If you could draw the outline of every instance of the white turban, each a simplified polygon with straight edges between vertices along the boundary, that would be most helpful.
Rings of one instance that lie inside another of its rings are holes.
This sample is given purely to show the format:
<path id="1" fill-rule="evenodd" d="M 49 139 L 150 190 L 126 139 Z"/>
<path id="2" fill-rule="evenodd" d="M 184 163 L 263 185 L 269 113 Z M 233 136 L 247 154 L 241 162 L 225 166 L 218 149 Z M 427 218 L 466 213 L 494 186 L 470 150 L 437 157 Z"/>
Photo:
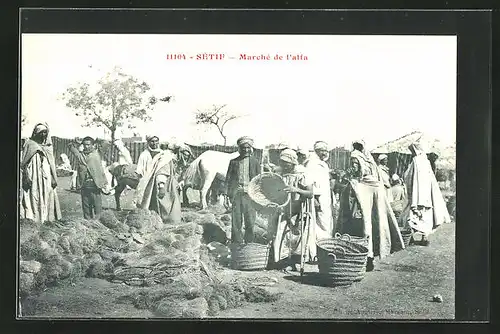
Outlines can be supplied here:
<path id="1" fill-rule="evenodd" d="M 280 160 L 296 165 L 298 164 L 298 160 L 297 155 L 295 151 L 291 149 L 284 149 L 280 154 Z"/>
<path id="2" fill-rule="evenodd" d="M 328 152 L 328 144 L 325 142 L 321 141 L 317 141 L 314 145 L 314 150 L 327 150 Z"/>
<path id="3" fill-rule="evenodd" d="M 378 161 L 381 162 L 383 160 L 388 158 L 389 157 L 385 154 L 381 154 L 380 156 L 379 154 Z"/>
<path id="4" fill-rule="evenodd" d="M 155 135 L 147 135 L 146 137 L 146 141 L 148 142 L 155 138 L 159 140 L 159 137 Z"/>
<path id="5" fill-rule="evenodd" d="M 237 146 L 241 146 L 245 144 L 247 144 L 253 147 L 254 142 L 251 138 L 247 136 L 243 136 L 237 140 Z"/>

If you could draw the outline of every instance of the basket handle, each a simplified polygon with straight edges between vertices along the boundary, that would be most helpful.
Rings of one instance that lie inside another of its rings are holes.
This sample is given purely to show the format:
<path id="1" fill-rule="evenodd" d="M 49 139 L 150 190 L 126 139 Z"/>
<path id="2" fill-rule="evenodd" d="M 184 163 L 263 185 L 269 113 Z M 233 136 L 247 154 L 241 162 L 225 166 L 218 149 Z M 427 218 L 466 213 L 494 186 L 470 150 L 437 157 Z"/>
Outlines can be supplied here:
<path id="1" fill-rule="evenodd" d="M 346 234 L 342 235 L 341 239 L 345 239 L 350 242 L 351 240 L 351 236 L 349 234 Z"/>
<path id="2" fill-rule="evenodd" d="M 338 232 L 335 233 L 335 238 L 337 238 L 337 239 L 342 237 L 342 235 Z"/>
<path id="3" fill-rule="evenodd" d="M 335 246 L 334 249 L 334 251 L 338 251 L 343 255 L 347 254 L 346 253 L 345 249 L 339 246 Z"/>
<path id="4" fill-rule="evenodd" d="M 336 260 L 336 255 L 333 253 L 328 253 L 328 256 L 331 257 L 333 262 L 337 261 Z"/>

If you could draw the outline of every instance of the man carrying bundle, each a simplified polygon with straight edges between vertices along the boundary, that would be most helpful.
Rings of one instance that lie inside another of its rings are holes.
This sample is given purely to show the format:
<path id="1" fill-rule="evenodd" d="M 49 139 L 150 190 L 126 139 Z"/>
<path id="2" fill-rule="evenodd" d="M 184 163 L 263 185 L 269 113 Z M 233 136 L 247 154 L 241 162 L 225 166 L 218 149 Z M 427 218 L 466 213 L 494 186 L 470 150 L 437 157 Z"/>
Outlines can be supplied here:
<path id="1" fill-rule="evenodd" d="M 238 139 L 237 142 L 240 156 L 230 161 L 226 175 L 226 193 L 232 205 L 232 243 L 240 244 L 244 242 L 247 243 L 252 243 L 254 239 L 254 226 L 256 218 L 256 212 L 252 205 L 251 200 L 247 193 L 250 180 L 261 173 L 261 167 L 259 161 L 252 156 L 253 148 L 253 140 L 246 136 Z M 245 233 L 243 237 L 242 229 L 243 217 L 245 224 Z"/>
<path id="2" fill-rule="evenodd" d="M 93 138 L 89 137 L 85 137 L 82 142 L 83 147 L 83 151 L 81 152 L 76 148 L 74 143 L 70 143 L 69 146 L 70 150 L 77 160 L 77 170 L 78 176 L 81 181 L 81 191 L 83 215 L 85 219 L 93 219 L 100 215 L 102 211 L 102 200 L 101 193 L 109 193 L 110 184 L 108 183 L 102 163 L 101 155 L 96 151 L 94 146 L 95 142 Z"/>
<path id="3" fill-rule="evenodd" d="M 278 173 L 283 179 L 287 186 L 284 191 L 292 195 L 289 203 L 285 207 L 278 210 L 269 216 L 267 234 L 269 240 L 273 240 L 273 250 L 274 262 L 277 263 L 287 256 L 286 247 L 285 243 L 282 241 L 283 233 L 287 225 L 291 227 L 293 236 L 285 242 L 289 243 L 291 254 L 291 267 L 292 271 L 296 271 L 296 264 L 300 263 L 301 247 L 302 242 L 308 242 L 300 239 L 300 231 L 303 227 L 303 215 L 305 211 L 309 211 L 313 203 L 306 201 L 313 198 L 313 187 L 311 182 L 307 178 L 303 171 L 296 169 L 299 165 L 297 155 L 295 151 L 290 149 L 285 149 L 280 153 L 279 169 Z M 315 256 L 308 255 L 309 260 Z M 294 222 L 293 218 L 296 218 Z"/>

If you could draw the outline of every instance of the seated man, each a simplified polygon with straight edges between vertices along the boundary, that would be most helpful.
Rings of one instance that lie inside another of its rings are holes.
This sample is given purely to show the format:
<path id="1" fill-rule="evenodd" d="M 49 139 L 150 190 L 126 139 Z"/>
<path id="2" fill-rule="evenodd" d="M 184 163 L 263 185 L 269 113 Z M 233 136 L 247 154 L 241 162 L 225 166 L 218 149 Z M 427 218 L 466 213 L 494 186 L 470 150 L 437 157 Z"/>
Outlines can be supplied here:
<path id="1" fill-rule="evenodd" d="M 301 248 L 300 231 L 304 211 L 307 209 L 307 199 L 313 199 L 312 185 L 307 179 L 305 174 L 297 171 L 296 168 L 298 164 L 297 155 L 292 149 L 284 149 L 280 155 L 280 167 L 277 172 L 288 186 L 283 190 L 291 195 L 291 199 L 287 206 L 274 212 L 269 218 L 267 235 L 269 240 L 273 240 L 273 259 L 275 263 L 278 263 L 289 255 L 288 250 L 292 251 L 292 260 L 290 264 L 292 270 L 296 270 L 296 265 L 297 261 L 300 263 Z M 296 237 L 291 240 L 282 240 L 287 223 L 291 228 Z M 294 223 L 292 218 L 296 218 Z"/>

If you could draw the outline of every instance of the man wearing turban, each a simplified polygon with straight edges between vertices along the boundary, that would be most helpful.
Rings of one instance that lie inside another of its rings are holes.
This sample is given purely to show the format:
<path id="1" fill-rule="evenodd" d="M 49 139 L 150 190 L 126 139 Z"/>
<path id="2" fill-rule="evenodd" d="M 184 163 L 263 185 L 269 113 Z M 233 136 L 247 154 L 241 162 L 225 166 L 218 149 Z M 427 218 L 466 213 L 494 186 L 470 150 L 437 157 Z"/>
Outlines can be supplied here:
<path id="1" fill-rule="evenodd" d="M 300 240 L 300 229 L 302 228 L 303 214 L 307 212 L 311 213 L 313 207 L 311 199 L 313 198 L 312 184 L 307 178 L 306 174 L 302 171 L 297 170 L 298 162 L 298 158 L 296 152 L 291 149 L 285 149 L 280 153 L 279 168 L 276 173 L 280 175 L 287 186 L 284 191 L 291 195 L 289 203 L 283 208 L 269 215 L 267 235 L 269 240 L 273 240 L 273 259 L 276 264 L 288 257 L 289 250 L 291 250 L 291 269 L 295 272 L 297 263 L 300 263 L 300 259 L 302 242 L 308 242 L 308 240 Z M 315 257 L 315 248 L 311 249 L 313 254 L 305 254 L 309 260 Z M 292 233 L 284 234 L 287 225 L 291 228 Z"/>
<path id="2" fill-rule="evenodd" d="M 339 232 L 361 237 L 369 238 L 368 251 L 367 271 L 372 271 L 374 267 L 374 256 L 382 258 L 391 253 L 404 249 L 402 237 L 393 211 L 383 183 L 380 177 L 380 171 L 371 154 L 366 150 L 364 142 L 360 140 L 354 142 L 351 154 L 351 165 L 349 169 L 349 175 L 350 179 L 345 190 L 341 193 L 338 220 Z"/>
<path id="3" fill-rule="evenodd" d="M 39 223 L 43 223 L 46 221 L 55 221 L 61 218 L 60 204 L 58 198 L 56 190 L 57 184 L 57 176 L 55 162 L 52 145 L 49 135 L 49 126 L 45 123 L 38 123 L 34 129 L 31 138 L 26 141 L 24 147 L 20 166 L 22 179 L 21 218 L 31 219 Z"/>
<path id="4" fill-rule="evenodd" d="M 319 141 L 314 144 L 314 149 L 315 153 L 311 155 L 309 159 L 305 162 L 306 172 L 313 185 L 313 189 L 316 215 L 316 227 L 315 225 L 316 240 L 332 237 L 333 220 L 332 211 L 332 205 L 333 207 L 330 185 L 330 170 L 327 162 L 329 158 L 328 144 L 322 141 Z"/>
<path id="5" fill-rule="evenodd" d="M 240 244 L 244 242 L 249 243 L 253 242 L 254 238 L 254 227 L 256 216 L 255 210 L 252 206 L 251 200 L 247 193 L 250 180 L 261 173 L 261 167 L 259 161 L 252 156 L 254 141 L 248 137 L 242 137 L 237 140 L 240 155 L 236 158 L 230 161 L 226 175 L 226 193 L 232 204 L 232 235 L 231 239 L 233 243 Z M 245 224 L 245 235 L 243 235 L 242 228 L 243 220 Z"/>
<path id="6" fill-rule="evenodd" d="M 391 181 L 392 184 L 391 189 L 392 200 L 393 202 L 405 200 L 406 198 L 406 188 L 398 174 L 393 174 Z"/>
<path id="7" fill-rule="evenodd" d="M 110 184 L 103 165 L 101 155 L 95 148 L 95 140 L 90 137 L 85 137 L 82 142 L 83 146 L 83 151 L 81 152 L 76 148 L 74 143 L 70 143 L 69 147 L 71 152 L 77 158 L 77 168 L 78 178 L 80 179 L 82 204 L 83 215 L 85 219 L 92 219 L 98 217 L 102 211 L 102 193 L 108 193 L 110 189 Z"/>
<path id="8" fill-rule="evenodd" d="M 384 154 L 380 154 L 378 158 L 378 170 L 380 178 L 385 188 L 387 197 L 389 200 L 389 202 L 392 202 L 391 184 L 390 179 L 390 173 L 389 169 L 387 165 L 388 161 L 388 156 Z"/>
<path id="9" fill-rule="evenodd" d="M 151 168 L 153 159 L 156 155 L 162 151 L 159 145 L 159 140 L 158 136 L 154 135 L 149 135 L 145 137 L 147 142 L 147 147 L 139 156 L 137 164 L 136 172 L 139 177 L 143 177 L 148 171 Z"/>

